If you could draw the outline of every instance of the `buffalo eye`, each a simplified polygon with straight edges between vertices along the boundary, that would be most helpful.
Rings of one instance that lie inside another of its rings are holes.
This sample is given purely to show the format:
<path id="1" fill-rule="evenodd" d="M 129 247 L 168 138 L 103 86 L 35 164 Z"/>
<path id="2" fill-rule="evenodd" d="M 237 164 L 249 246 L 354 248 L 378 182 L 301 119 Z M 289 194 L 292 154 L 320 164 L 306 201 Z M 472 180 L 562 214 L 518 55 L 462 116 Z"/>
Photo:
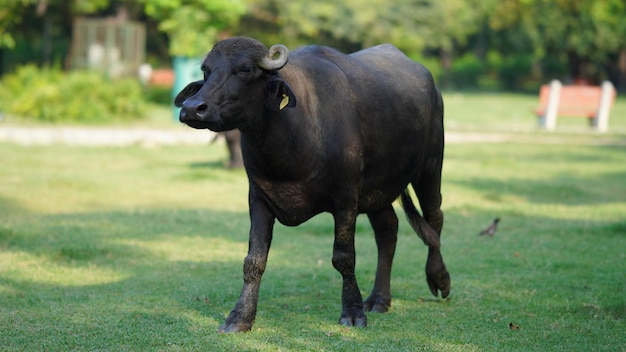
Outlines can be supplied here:
<path id="1" fill-rule="evenodd" d="M 239 66 L 237 70 L 237 73 L 244 75 L 248 75 L 253 72 L 253 69 L 251 65 L 241 65 L 243 66 Z"/>

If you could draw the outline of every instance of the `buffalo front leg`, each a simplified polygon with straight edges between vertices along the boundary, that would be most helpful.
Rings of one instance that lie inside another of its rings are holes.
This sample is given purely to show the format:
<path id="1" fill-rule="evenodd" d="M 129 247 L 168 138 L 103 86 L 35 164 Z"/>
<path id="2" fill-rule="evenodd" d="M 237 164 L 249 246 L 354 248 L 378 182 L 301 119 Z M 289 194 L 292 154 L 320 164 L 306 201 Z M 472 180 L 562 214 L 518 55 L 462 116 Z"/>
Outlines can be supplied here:
<path id="1" fill-rule="evenodd" d="M 240 297 L 234 308 L 226 320 L 224 325 L 220 328 L 220 332 L 240 332 L 249 331 L 252 327 L 256 316 L 261 278 L 265 270 L 269 249 L 271 244 L 273 227 L 275 219 L 270 213 L 263 203 L 250 199 L 250 210 L 251 226 L 249 238 L 249 248 L 248 253 L 244 261 L 243 271 L 244 277 L 244 283 Z"/>
<path id="2" fill-rule="evenodd" d="M 374 286 L 370 295 L 364 302 L 364 309 L 368 311 L 382 313 L 387 312 L 391 304 L 390 278 L 393 259 L 395 252 L 397 240 L 398 220 L 393 208 L 390 204 L 387 208 L 375 213 L 368 213 L 368 217 L 373 228 L 375 236 L 378 252 L 378 259 L 375 282 Z"/>
<path id="3" fill-rule="evenodd" d="M 334 214 L 335 224 L 335 237 L 332 262 L 334 266 L 342 276 L 343 281 L 342 290 L 342 311 L 339 323 L 345 326 L 352 326 L 363 327 L 367 326 L 367 319 L 364 312 L 362 297 L 356 281 L 355 272 L 355 245 L 354 241 L 356 217 L 357 215 L 356 211 L 347 211 Z"/>

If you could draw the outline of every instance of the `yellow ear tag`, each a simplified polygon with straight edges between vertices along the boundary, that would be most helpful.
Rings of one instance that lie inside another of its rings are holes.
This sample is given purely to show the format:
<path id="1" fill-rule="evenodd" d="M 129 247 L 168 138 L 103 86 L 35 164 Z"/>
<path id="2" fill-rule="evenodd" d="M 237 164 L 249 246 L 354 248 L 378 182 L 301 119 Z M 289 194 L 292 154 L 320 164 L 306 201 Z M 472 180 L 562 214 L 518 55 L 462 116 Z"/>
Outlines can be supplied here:
<path id="1" fill-rule="evenodd" d="M 283 97 L 280 103 L 279 108 L 281 110 L 282 110 L 288 105 L 289 101 L 289 96 L 285 94 L 283 94 L 282 97 Z"/>

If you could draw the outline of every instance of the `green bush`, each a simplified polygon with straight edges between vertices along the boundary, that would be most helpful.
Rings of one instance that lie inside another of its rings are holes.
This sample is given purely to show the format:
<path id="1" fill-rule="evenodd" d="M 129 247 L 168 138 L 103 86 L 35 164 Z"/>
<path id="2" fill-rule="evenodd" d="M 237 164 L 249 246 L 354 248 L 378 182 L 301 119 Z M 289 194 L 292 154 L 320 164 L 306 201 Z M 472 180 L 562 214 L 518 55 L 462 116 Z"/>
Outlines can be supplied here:
<path id="1" fill-rule="evenodd" d="M 107 122 L 132 119 L 138 119 L 144 117 L 145 103 L 140 85 L 135 79 L 109 79 L 100 73 L 88 71 L 79 71 L 64 73 L 57 69 L 41 69 L 33 65 L 27 65 L 19 68 L 15 73 L 5 76 L 0 85 L 0 105 L 5 113 L 22 116 L 26 118 L 44 122 L 54 122 L 103 123 Z"/>
<path id="2" fill-rule="evenodd" d="M 172 89 L 171 87 L 155 86 L 150 87 L 146 88 L 144 93 L 145 99 L 149 102 L 158 104 L 163 105 L 168 105 L 168 106 L 173 104 Z"/>
<path id="3" fill-rule="evenodd" d="M 456 88 L 477 88 L 478 86 L 480 76 L 485 72 L 485 65 L 476 55 L 469 53 L 458 58 L 453 61 L 451 70 L 452 82 Z"/>
<path id="4" fill-rule="evenodd" d="M 531 75 L 531 72 L 533 63 L 533 59 L 531 55 L 514 54 L 503 58 L 500 63 L 496 68 L 499 77 L 504 89 L 511 90 L 522 90 L 524 80 Z"/>

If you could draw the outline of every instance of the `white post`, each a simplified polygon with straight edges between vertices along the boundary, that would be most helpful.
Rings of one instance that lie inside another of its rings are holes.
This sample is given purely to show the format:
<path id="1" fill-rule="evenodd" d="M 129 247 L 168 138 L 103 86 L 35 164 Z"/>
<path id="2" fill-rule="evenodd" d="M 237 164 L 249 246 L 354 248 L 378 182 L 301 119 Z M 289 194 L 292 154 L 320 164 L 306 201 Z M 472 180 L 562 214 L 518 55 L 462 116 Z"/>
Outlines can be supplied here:
<path id="1" fill-rule="evenodd" d="M 602 84 L 600 105 L 598 111 L 596 115 L 596 126 L 598 132 L 607 132 L 608 126 L 609 115 L 611 107 L 615 89 L 611 82 L 605 80 Z"/>
<path id="2" fill-rule="evenodd" d="M 555 129 L 560 99 L 560 94 L 562 85 L 559 80 L 552 80 L 550 83 L 550 87 L 547 106 L 545 111 L 544 120 L 544 125 L 546 130 L 550 131 Z"/>

